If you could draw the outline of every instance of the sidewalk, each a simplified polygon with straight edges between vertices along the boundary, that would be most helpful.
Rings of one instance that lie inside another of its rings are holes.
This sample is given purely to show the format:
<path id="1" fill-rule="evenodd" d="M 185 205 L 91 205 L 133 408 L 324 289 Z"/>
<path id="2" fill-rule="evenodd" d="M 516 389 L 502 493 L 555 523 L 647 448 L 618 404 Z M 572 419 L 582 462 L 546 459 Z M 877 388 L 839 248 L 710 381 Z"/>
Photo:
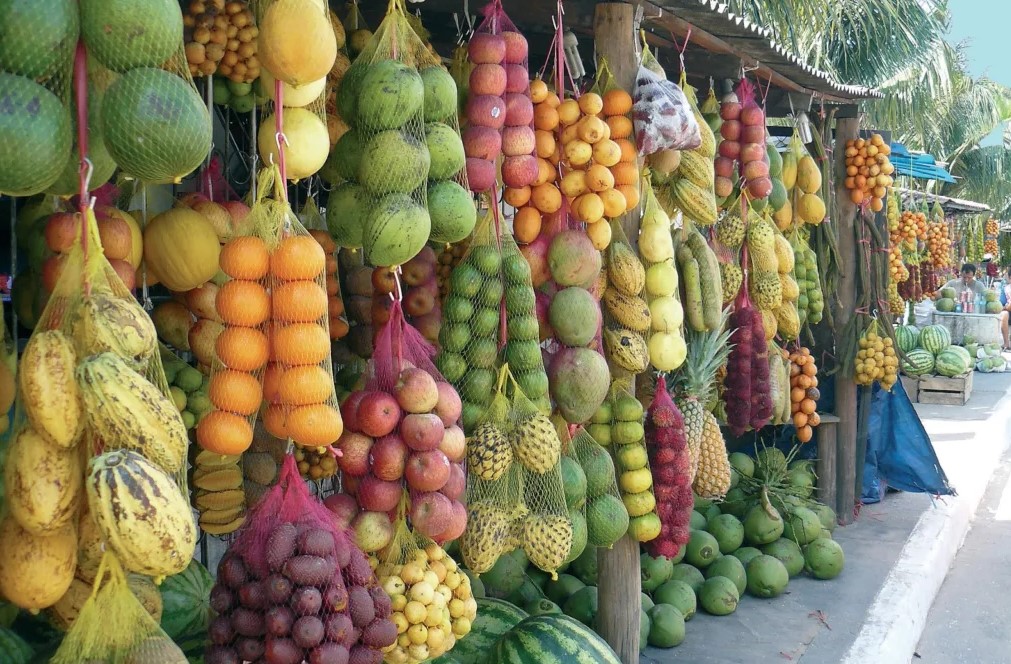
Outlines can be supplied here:
<path id="1" fill-rule="evenodd" d="M 948 477 L 960 496 L 937 501 L 923 494 L 888 494 L 880 504 L 864 506 L 856 523 L 836 530 L 835 537 L 846 553 L 846 569 L 838 579 L 825 582 L 803 577 L 791 580 L 787 594 L 769 601 L 745 596 L 734 614 L 718 618 L 699 613 L 687 625 L 687 638 L 680 647 L 670 650 L 648 649 L 640 660 L 645 664 L 663 664 L 680 661 L 696 664 L 759 664 L 804 661 L 814 664 L 847 663 L 907 664 L 911 659 L 932 603 L 961 544 L 987 484 L 1008 444 L 1011 421 L 1011 373 L 976 375 L 973 396 L 966 406 L 916 406 Z"/>

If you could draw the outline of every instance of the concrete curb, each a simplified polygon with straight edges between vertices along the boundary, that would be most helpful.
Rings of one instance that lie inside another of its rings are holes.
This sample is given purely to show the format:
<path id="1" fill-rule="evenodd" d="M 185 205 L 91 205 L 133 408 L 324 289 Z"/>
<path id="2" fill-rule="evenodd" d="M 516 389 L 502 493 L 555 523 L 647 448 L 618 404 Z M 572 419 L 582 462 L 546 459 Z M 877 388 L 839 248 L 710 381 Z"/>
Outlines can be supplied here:
<path id="1" fill-rule="evenodd" d="M 898 560 L 879 591 L 855 640 L 841 664 L 864 664 L 869 661 L 887 664 L 909 664 L 925 627 L 930 609 L 966 536 L 989 483 L 1004 453 L 1011 444 L 1011 395 L 1006 395 L 994 406 L 994 417 L 986 421 L 985 431 L 978 431 L 974 439 L 981 445 L 980 454 L 971 477 L 961 477 L 955 485 L 960 495 L 936 505 L 922 514 L 902 549 Z M 987 435 L 987 431 L 1002 432 L 998 436 Z"/>

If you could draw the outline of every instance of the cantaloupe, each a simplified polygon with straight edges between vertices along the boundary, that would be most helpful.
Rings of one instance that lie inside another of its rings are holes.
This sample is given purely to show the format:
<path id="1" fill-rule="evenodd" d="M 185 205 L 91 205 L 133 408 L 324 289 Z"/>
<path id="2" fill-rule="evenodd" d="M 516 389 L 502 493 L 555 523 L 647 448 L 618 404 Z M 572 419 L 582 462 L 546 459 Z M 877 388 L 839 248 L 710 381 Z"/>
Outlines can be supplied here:
<path id="1" fill-rule="evenodd" d="M 298 87 L 325 77 L 333 65 L 337 55 L 337 42 L 329 17 L 319 2 L 315 0 L 278 0 L 268 7 L 259 25 L 257 54 L 263 67 L 271 72 L 275 77 L 293 86 Z"/>
<path id="2" fill-rule="evenodd" d="M 315 113 L 303 108 L 289 108 L 284 111 L 282 120 L 283 132 L 287 141 L 285 148 L 286 179 L 297 181 L 317 173 L 327 160 L 329 149 L 329 137 L 326 125 Z M 257 142 L 261 159 L 266 163 L 279 163 L 278 150 L 275 127 L 275 115 L 271 114 L 262 123 L 258 132 Z"/>

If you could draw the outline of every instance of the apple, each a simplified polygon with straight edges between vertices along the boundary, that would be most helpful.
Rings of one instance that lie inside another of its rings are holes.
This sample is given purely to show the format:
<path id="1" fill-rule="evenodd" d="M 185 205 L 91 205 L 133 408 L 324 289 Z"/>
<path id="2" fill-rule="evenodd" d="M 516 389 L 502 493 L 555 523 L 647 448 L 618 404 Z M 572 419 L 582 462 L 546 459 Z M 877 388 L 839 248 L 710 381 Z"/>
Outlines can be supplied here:
<path id="1" fill-rule="evenodd" d="M 399 481 L 394 482 L 381 480 L 372 475 L 367 475 L 362 478 L 356 495 L 361 508 L 368 511 L 387 512 L 397 509 L 403 495 L 403 487 Z"/>
<path id="2" fill-rule="evenodd" d="M 337 447 L 342 453 L 337 459 L 338 465 L 345 474 L 355 476 L 363 476 L 369 472 L 369 466 L 370 452 L 373 445 L 373 439 L 365 435 L 345 430 L 337 442 Z"/>
<path id="3" fill-rule="evenodd" d="M 472 125 L 487 127 L 498 130 L 503 127 L 506 114 L 505 101 L 497 95 L 469 95 L 465 109 L 465 113 L 468 120 Z"/>
<path id="4" fill-rule="evenodd" d="M 468 45 L 468 57 L 473 64 L 500 63 L 505 59 L 507 50 L 506 40 L 503 36 L 487 33 L 474 33 Z"/>
<path id="5" fill-rule="evenodd" d="M 397 402 L 404 411 L 412 414 L 429 413 L 435 408 L 439 400 L 439 390 L 435 379 L 427 372 L 419 368 L 409 368 L 401 371 L 395 390 Z"/>
<path id="6" fill-rule="evenodd" d="M 189 192 L 184 194 L 178 199 L 174 205 L 174 207 L 191 207 L 197 202 L 209 200 L 205 195 L 197 192 Z"/>
<path id="7" fill-rule="evenodd" d="M 241 226 L 250 212 L 250 208 L 244 203 L 240 201 L 227 201 L 221 204 L 228 212 L 232 218 L 233 228 L 238 230 Z"/>
<path id="8" fill-rule="evenodd" d="M 421 452 L 438 449 L 445 432 L 445 428 L 439 416 L 431 413 L 413 413 L 405 416 L 400 425 L 400 433 L 405 444 L 412 450 Z"/>
<path id="9" fill-rule="evenodd" d="M 111 260 L 124 260 L 130 256 L 133 245 L 132 233 L 128 223 L 118 216 L 110 216 L 105 218 L 97 219 L 97 226 L 104 255 Z"/>
<path id="10" fill-rule="evenodd" d="M 539 288 L 551 279 L 551 273 L 548 264 L 547 255 L 551 240 L 550 233 L 541 233 L 534 241 L 520 247 L 520 251 L 526 260 L 531 270 L 532 284 L 535 289 Z M 545 228 L 552 228 L 557 217 L 553 215 L 547 215 L 543 222 Z"/>
<path id="11" fill-rule="evenodd" d="M 480 192 L 487 191 L 495 184 L 497 176 L 497 166 L 495 160 L 471 157 L 466 158 L 466 168 L 469 187 L 472 192 Z"/>
<path id="12" fill-rule="evenodd" d="M 53 292 L 62 274 L 66 261 L 66 255 L 62 254 L 56 254 L 45 259 L 42 268 L 42 281 L 43 287 L 49 294 Z"/>
<path id="13" fill-rule="evenodd" d="M 376 552 L 388 546 L 394 537 L 394 529 L 391 520 L 387 514 L 379 512 L 361 512 L 355 518 L 352 523 L 356 543 L 361 550 L 366 553 Z"/>
<path id="14" fill-rule="evenodd" d="M 353 431 L 358 430 L 357 421 L 357 413 L 360 401 L 369 393 L 361 391 L 355 391 L 348 396 L 340 406 L 340 410 L 345 429 Z"/>
<path id="15" fill-rule="evenodd" d="M 506 93 L 527 93 L 529 89 L 529 73 L 525 66 L 518 64 L 504 64 L 507 76 Z"/>
<path id="16" fill-rule="evenodd" d="M 416 531 L 429 538 L 436 538 L 447 529 L 453 516 L 451 500 L 441 493 L 429 492 L 416 495 L 412 498 L 410 516 L 412 525 Z"/>
<path id="17" fill-rule="evenodd" d="M 500 96 L 505 93 L 507 85 L 507 73 L 503 65 L 486 63 L 477 65 L 472 69 L 469 78 L 469 93 L 477 95 L 493 95 Z"/>
<path id="18" fill-rule="evenodd" d="M 444 453 L 451 462 L 458 463 L 464 460 L 466 453 L 466 438 L 462 429 L 455 424 L 445 428 L 442 439 L 439 444 L 438 449 Z"/>
<path id="19" fill-rule="evenodd" d="M 437 387 L 439 394 L 438 400 L 433 410 L 442 420 L 444 425 L 447 427 L 453 426 L 460 418 L 462 411 L 462 402 L 460 397 L 453 385 L 447 382 L 438 382 Z"/>
<path id="20" fill-rule="evenodd" d="M 80 231 L 81 222 L 79 215 L 72 213 L 57 213 L 52 215 L 47 219 L 44 231 L 45 243 L 49 250 L 55 253 L 65 253 L 73 246 Z"/>
<path id="21" fill-rule="evenodd" d="M 408 486 L 415 491 L 439 491 L 448 481 L 450 473 L 450 462 L 444 453 L 438 450 L 428 450 L 430 451 L 414 452 L 409 459 L 406 467 L 405 474 Z"/>
<path id="22" fill-rule="evenodd" d="M 361 477 L 353 476 L 349 474 L 343 474 L 341 483 L 343 491 L 349 495 L 356 496 L 361 479 Z"/>
<path id="23" fill-rule="evenodd" d="M 509 126 L 503 129 L 502 133 L 503 139 L 503 154 L 507 156 L 515 156 L 530 155 L 534 153 L 536 148 L 536 136 L 532 127 L 525 126 Z"/>
<path id="24" fill-rule="evenodd" d="M 385 392 L 373 391 L 366 394 L 360 401 L 357 411 L 357 421 L 361 432 L 374 438 L 385 436 L 392 432 L 400 421 L 401 411 L 396 399 L 392 395 Z"/>
<path id="25" fill-rule="evenodd" d="M 192 203 L 191 208 L 202 215 L 213 227 L 220 243 L 226 243 L 231 239 L 234 233 L 233 223 L 233 219 L 228 209 L 210 200 L 205 200 Z"/>
<path id="26" fill-rule="evenodd" d="M 188 339 L 191 352 L 197 359 L 200 364 L 211 365 L 216 357 L 216 339 L 225 328 L 220 322 L 207 319 L 198 319 L 189 330 Z"/>
<path id="27" fill-rule="evenodd" d="M 436 307 L 429 313 L 421 316 L 415 317 L 412 322 L 414 326 L 422 335 L 425 339 L 434 345 L 437 344 L 442 322 L 441 310 Z"/>
<path id="28" fill-rule="evenodd" d="M 496 159 L 502 151 L 502 137 L 499 131 L 486 127 L 476 126 L 468 126 L 464 131 L 462 137 L 467 157 L 490 160 Z"/>
<path id="29" fill-rule="evenodd" d="M 137 272 L 131 264 L 124 260 L 114 259 L 109 259 L 110 265 L 128 290 L 133 290 L 136 285 Z"/>
<path id="30" fill-rule="evenodd" d="M 351 527 L 351 523 L 360 510 L 354 496 L 344 493 L 336 493 L 328 496 L 323 500 L 323 504 L 329 511 L 333 513 L 333 520 L 336 527 L 340 530 L 345 530 Z"/>
<path id="31" fill-rule="evenodd" d="M 404 296 L 403 303 L 403 309 L 406 314 L 413 317 L 420 317 L 429 314 L 436 306 L 437 298 L 428 290 L 422 287 L 411 288 Z"/>
<path id="32" fill-rule="evenodd" d="M 507 93 L 504 98 L 506 106 L 506 118 L 505 123 L 507 127 L 525 127 L 530 130 L 529 125 L 534 121 L 534 111 L 532 103 L 529 97 L 523 93 Z"/>
<path id="33" fill-rule="evenodd" d="M 402 478 L 410 451 L 398 434 L 391 434 L 377 440 L 371 448 L 371 464 L 372 472 L 378 479 L 386 481 L 398 481 Z"/>
<path id="34" fill-rule="evenodd" d="M 434 278 L 436 274 L 437 257 L 433 248 L 427 245 L 422 251 L 402 266 L 402 277 L 404 282 L 409 286 L 418 286 Z"/>
<path id="35" fill-rule="evenodd" d="M 502 172 L 503 182 L 508 186 L 514 188 L 521 188 L 529 185 L 536 180 L 539 172 L 538 158 L 530 154 L 516 156 L 507 156 L 504 160 L 502 166 Z"/>
<path id="36" fill-rule="evenodd" d="M 505 46 L 504 61 L 508 63 L 518 64 L 526 62 L 528 57 L 528 44 L 527 40 L 521 33 L 513 31 L 504 31 L 500 34 L 504 41 Z"/>
<path id="37" fill-rule="evenodd" d="M 452 501 L 451 506 L 451 516 L 447 528 L 437 537 L 433 538 L 439 543 L 458 539 L 464 532 L 467 522 L 467 511 L 465 506 L 459 501 Z"/>
<path id="38" fill-rule="evenodd" d="M 371 280 L 373 288 L 373 294 L 387 295 L 394 292 L 396 288 L 396 279 L 394 270 L 387 267 L 377 267 L 372 271 Z"/>
<path id="39" fill-rule="evenodd" d="M 216 298 L 219 290 L 218 286 L 211 282 L 207 282 L 201 286 L 186 292 L 185 297 L 186 305 L 194 315 L 200 318 L 220 322 L 220 318 L 216 309 Z"/>
<path id="40" fill-rule="evenodd" d="M 372 325 L 378 330 L 390 320 L 393 301 L 390 297 L 376 293 L 372 298 L 370 308 L 370 317 Z"/>
<path id="41" fill-rule="evenodd" d="M 449 478 L 446 483 L 442 488 L 440 492 L 452 500 L 457 500 L 463 495 L 466 488 L 466 478 L 462 463 L 453 463 L 450 467 L 450 473 Z"/>

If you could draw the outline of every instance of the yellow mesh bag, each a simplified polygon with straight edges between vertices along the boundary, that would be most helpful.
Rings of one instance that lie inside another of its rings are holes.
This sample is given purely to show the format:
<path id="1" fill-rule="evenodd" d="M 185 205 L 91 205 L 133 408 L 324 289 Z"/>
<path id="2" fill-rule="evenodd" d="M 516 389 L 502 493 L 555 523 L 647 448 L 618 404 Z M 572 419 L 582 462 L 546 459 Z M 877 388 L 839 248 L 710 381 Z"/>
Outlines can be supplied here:
<path id="1" fill-rule="evenodd" d="M 73 142 L 71 117 L 67 102 L 75 49 L 80 29 L 77 3 L 70 0 L 60 0 L 56 2 L 6 2 L 0 5 L 0 105 L 3 109 L 0 121 L 0 195 L 29 196 L 46 190 L 56 182 L 69 158 Z"/>
<path id="2" fill-rule="evenodd" d="M 145 5 L 144 11 L 138 12 L 124 0 L 85 0 L 80 3 L 81 35 L 85 48 L 100 64 L 118 75 L 109 87 L 102 102 L 101 131 L 108 152 L 127 175 L 147 183 L 176 183 L 200 166 L 210 150 L 212 139 L 211 119 L 205 104 L 193 85 L 183 45 L 183 19 L 179 4 L 173 0 L 156 0 Z"/>
<path id="3" fill-rule="evenodd" d="M 593 425 L 601 439 L 600 443 L 586 428 L 578 428 L 572 439 L 570 453 L 578 462 L 585 477 L 584 526 L 586 530 L 586 546 L 610 548 L 627 530 L 628 515 L 622 503 L 615 479 L 614 463 L 609 452 L 602 445 L 609 442 L 610 422 Z M 575 519 L 573 523 L 574 542 L 579 531 Z M 567 494 L 570 489 L 567 482 L 565 487 Z"/>
<path id="4" fill-rule="evenodd" d="M 182 651 L 160 627 L 133 593 L 122 565 L 114 554 L 107 552 L 103 557 L 93 589 L 55 655 L 50 661 L 56 664 L 78 664 L 82 662 L 105 662 L 111 664 L 184 664 L 188 660 Z"/>
<path id="5" fill-rule="evenodd" d="M 653 491 L 653 483 L 645 440 L 644 419 L 645 412 L 642 404 L 630 390 L 630 385 L 627 380 L 617 379 L 612 383 L 610 396 L 611 410 L 610 448 L 615 461 L 618 488 L 629 518 L 628 532 L 639 542 L 647 542 L 659 536 L 661 526 L 660 520 L 656 512 L 656 501 Z"/>

